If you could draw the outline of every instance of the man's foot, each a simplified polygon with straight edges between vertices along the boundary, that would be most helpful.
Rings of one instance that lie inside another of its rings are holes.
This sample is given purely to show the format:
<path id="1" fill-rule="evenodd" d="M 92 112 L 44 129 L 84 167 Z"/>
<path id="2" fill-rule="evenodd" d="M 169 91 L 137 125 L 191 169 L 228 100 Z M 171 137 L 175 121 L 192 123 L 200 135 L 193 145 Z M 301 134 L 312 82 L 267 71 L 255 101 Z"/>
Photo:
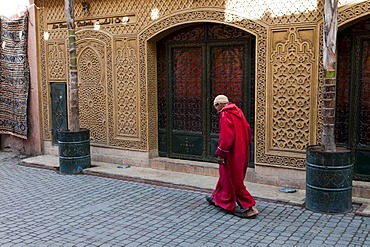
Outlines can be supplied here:
<path id="1" fill-rule="evenodd" d="M 255 206 L 253 206 L 248 209 L 242 209 L 242 208 L 238 206 L 235 208 L 234 215 L 239 217 L 242 218 L 255 219 L 259 212 Z"/>
<path id="2" fill-rule="evenodd" d="M 246 218 L 256 218 L 256 217 L 259 213 L 258 209 L 254 206 L 250 207 L 247 211 L 247 213 L 248 217 Z"/>
<path id="3" fill-rule="evenodd" d="M 213 201 L 213 196 L 212 195 L 210 196 L 206 195 L 205 197 L 207 202 L 211 205 L 215 205 L 215 203 Z"/>

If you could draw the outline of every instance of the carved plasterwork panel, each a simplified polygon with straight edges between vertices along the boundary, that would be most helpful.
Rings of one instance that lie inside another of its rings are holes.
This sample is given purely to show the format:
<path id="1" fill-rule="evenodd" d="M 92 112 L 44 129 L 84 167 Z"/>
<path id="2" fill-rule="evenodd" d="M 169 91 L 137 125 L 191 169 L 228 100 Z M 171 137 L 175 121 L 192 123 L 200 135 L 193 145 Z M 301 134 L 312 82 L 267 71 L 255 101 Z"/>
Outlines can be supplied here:
<path id="1" fill-rule="evenodd" d="M 50 108 L 51 106 L 50 91 L 49 82 L 47 77 L 48 71 L 47 59 L 47 55 L 48 45 L 50 48 L 50 43 L 43 41 L 42 37 L 39 37 L 40 43 L 40 49 L 41 55 L 39 59 L 40 63 L 41 75 L 41 81 L 42 107 L 41 112 L 42 110 L 42 120 L 43 138 L 46 140 L 51 140 L 51 115 L 50 117 L 51 112 Z M 44 16 L 45 12 L 41 10 L 38 15 L 41 20 L 44 20 Z M 39 27 L 40 29 L 40 33 L 44 33 L 44 22 L 41 22 Z"/>
<path id="2" fill-rule="evenodd" d="M 110 38 L 101 34 L 98 40 L 93 38 L 98 35 L 91 36 L 85 32 L 77 34 L 77 46 L 76 44 L 78 67 L 79 97 L 80 121 L 81 127 L 89 129 L 91 142 L 107 144 L 107 90 L 108 92 L 106 72 L 109 69 L 106 67 L 107 61 L 107 44 L 110 45 Z"/>
<path id="3" fill-rule="evenodd" d="M 115 47 L 116 45 L 114 61 L 114 69 L 115 81 L 113 89 L 114 97 L 116 101 L 114 105 L 114 110 L 115 114 L 114 118 L 115 132 L 115 138 L 132 138 L 139 140 L 138 98 L 137 75 L 138 65 L 136 52 L 126 37 L 122 40 L 116 40 Z M 131 43 L 135 43 L 134 39 Z"/>
<path id="4" fill-rule="evenodd" d="M 322 124 L 323 120 L 322 110 L 323 104 L 323 96 L 324 84 L 323 82 L 324 78 L 323 57 L 323 49 L 319 49 L 319 57 L 318 78 L 318 89 L 317 98 L 318 96 L 317 105 L 317 120 L 316 122 L 318 123 L 316 127 L 317 129 L 316 140 L 311 143 L 312 144 L 320 143 L 321 141 L 323 128 Z M 323 25 L 320 25 L 319 38 L 319 47 L 323 47 Z"/>
<path id="5" fill-rule="evenodd" d="M 319 11 L 322 5 L 322 1 L 312 0 L 303 1 L 289 0 L 274 0 L 276 1 L 264 0 L 245 1 L 237 0 L 188 0 L 166 1 L 156 1 L 148 0 L 144 1 L 130 0 L 125 1 L 115 0 L 107 0 L 103 1 L 95 0 L 89 0 L 90 7 L 88 12 L 84 12 L 82 4 L 83 0 L 75 0 L 75 19 L 94 17 L 113 16 L 124 14 L 128 16 L 135 14 L 135 21 L 126 23 L 129 25 L 108 25 L 103 29 L 113 34 L 125 33 L 138 33 L 154 21 L 151 18 L 153 11 L 158 14 L 158 18 L 166 18 L 175 12 L 190 9 L 204 9 L 208 11 L 212 8 L 219 11 L 226 10 L 227 13 L 232 13 L 227 18 L 235 17 L 238 22 L 241 17 L 251 19 L 258 20 L 269 25 L 275 25 L 310 22 L 317 22 L 321 17 L 322 13 Z M 48 8 L 48 12 L 46 18 L 48 22 L 63 20 L 65 18 L 64 13 L 64 2 L 59 0 L 40 0 L 38 5 Z"/>
<path id="6" fill-rule="evenodd" d="M 48 44 L 48 56 L 47 58 L 48 62 L 49 80 L 54 81 L 66 81 L 67 77 L 66 68 L 65 45 L 60 43 L 54 42 L 55 43 Z"/>
<path id="7" fill-rule="evenodd" d="M 271 71 L 271 81 L 272 85 L 269 89 L 271 95 L 269 103 L 271 106 L 269 114 L 271 118 L 267 125 L 269 128 L 267 131 L 269 146 L 269 151 L 298 152 L 304 153 L 306 147 L 309 143 L 310 125 L 311 87 L 314 83 L 315 67 L 315 59 L 314 42 L 315 36 L 314 30 L 308 30 L 306 27 L 303 31 L 293 27 L 286 30 L 274 30 L 272 33 L 272 48 L 270 61 Z"/>
<path id="8" fill-rule="evenodd" d="M 147 73 L 148 77 L 148 101 L 151 102 L 148 106 L 148 128 L 149 148 L 152 152 L 156 152 L 158 148 L 158 113 L 157 108 L 158 110 L 157 93 L 157 70 L 156 66 L 148 66 L 147 69 L 148 69 Z M 155 42 L 147 42 L 147 64 L 157 64 L 156 48 L 157 49 Z"/>
<path id="9" fill-rule="evenodd" d="M 144 127 L 140 128 L 138 101 L 137 63 L 136 40 L 130 40 L 126 38 L 114 40 L 104 32 L 89 30 L 77 31 L 77 38 L 79 89 L 79 96 L 81 127 L 90 129 L 91 141 L 94 144 L 99 144 L 129 149 L 142 150 L 147 148 L 145 139 L 140 138 Z"/>

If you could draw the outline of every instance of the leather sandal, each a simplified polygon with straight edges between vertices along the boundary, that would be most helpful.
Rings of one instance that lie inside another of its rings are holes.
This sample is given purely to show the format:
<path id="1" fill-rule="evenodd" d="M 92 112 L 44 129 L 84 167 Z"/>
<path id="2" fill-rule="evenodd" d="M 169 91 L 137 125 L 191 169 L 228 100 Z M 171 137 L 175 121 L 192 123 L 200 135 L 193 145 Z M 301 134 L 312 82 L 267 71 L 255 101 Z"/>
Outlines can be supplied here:
<path id="1" fill-rule="evenodd" d="M 253 219 L 256 218 L 258 214 L 258 210 L 253 206 L 248 209 L 243 209 L 238 206 L 235 208 L 234 215 L 241 218 Z M 251 212 L 252 211 L 254 212 Z"/>
<path id="2" fill-rule="evenodd" d="M 247 211 L 247 213 L 248 217 L 246 217 L 252 219 L 256 218 L 259 213 L 259 212 L 255 206 L 250 207 Z"/>

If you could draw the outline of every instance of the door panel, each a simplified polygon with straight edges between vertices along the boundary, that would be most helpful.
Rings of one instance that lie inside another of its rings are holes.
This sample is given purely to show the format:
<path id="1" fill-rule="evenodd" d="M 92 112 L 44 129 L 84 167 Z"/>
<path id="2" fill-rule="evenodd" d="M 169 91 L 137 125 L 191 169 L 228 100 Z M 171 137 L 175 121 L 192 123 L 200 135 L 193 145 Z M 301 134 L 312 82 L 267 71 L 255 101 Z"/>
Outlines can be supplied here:
<path id="1" fill-rule="evenodd" d="M 345 146 L 352 150 L 354 163 L 354 178 L 358 180 L 370 181 L 370 30 L 366 30 L 366 26 L 361 23 L 356 26 L 350 28 L 344 31 L 339 35 L 338 44 L 338 71 L 337 86 L 336 115 L 335 132 L 337 144 Z"/>
<path id="2" fill-rule="evenodd" d="M 182 155 L 198 156 L 202 157 L 203 153 L 203 138 L 202 134 L 203 130 L 202 111 L 202 107 L 203 103 L 202 98 L 203 64 L 202 57 L 204 52 L 201 46 L 195 47 L 183 46 L 171 47 L 170 58 L 172 61 L 172 65 L 170 69 L 172 78 L 171 83 L 173 96 L 171 100 L 172 111 L 170 114 L 172 122 L 170 131 L 172 138 L 171 152 L 173 156 Z"/>
<path id="3" fill-rule="evenodd" d="M 160 156 L 205 161 L 215 161 L 214 153 L 218 145 L 219 117 L 213 106 L 213 98 L 219 94 L 226 94 L 232 102 L 241 107 L 246 114 L 247 120 L 253 123 L 254 112 L 249 110 L 254 108 L 254 82 L 253 78 L 254 70 L 254 61 L 251 57 L 254 50 L 254 36 L 232 27 L 216 24 L 199 24 L 191 27 L 187 27 L 169 35 L 158 43 L 158 102 L 159 152 Z"/>
<path id="4" fill-rule="evenodd" d="M 211 110 L 210 127 L 211 125 L 210 134 L 211 143 L 209 153 L 209 160 L 215 160 L 214 154 L 218 145 L 219 127 L 219 115 L 216 110 L 212 106 L 212 101 L 218 94 L 226 94 L 230 101 L 234 103 L 246 112 L 245 105 L 243 102 L 243 96 L 245 92 L 244 87 L 244 82 L 248 79 L 245 72 L 246 54 L 247 42 L 230 42 L 226 44 L 220 44 L 214 43 L 208 44 L 208 53 L 210 58 L 209 65 L 210 91 L 211 89 L 210 97 L 211 101 L 210 104 Z"/>
<path id="5" fill-rule="evenodd" d="M 187 157 L 196 156 L 192 158 L 201 157 L 202 157 L 203 152 L 202 141 L 202 136 L 198 134 L 191 135 L 191 133 L 183 132 L 183 134 L 175 132 L 173 132 L 172 137 L 172 155 L 174 156 L 183 154 L 189 156 Z M 180 157 L 182 156 L 177 156 Z"/>
<path id="6" fill-rule="evenodd" d="M 58 144 L 58 132 L 61 130 L 67 130 L 68 126 L 67 125 L 67 103 L 66 84 L 64 83 L 52 83 L 51 86 L 51 92 L 52 114 L 52 137 L 53 135 L 52 143 L 54 144 Z"/>
<path id="7" fill-rule="evenodd" d="M 359 71 L 360 74 L 357 89 L 357 93 L 360 97 L 355 97 L 359 100 L 355 103 L 358 105 L 358 110 L 357 115 L 355 118 L 355 123 L 357 135 L 356 141 L 355 152 L 356 153 L 355 160 L 356 161 L 355 168 L 355 173 L 370 176 L 370 36 L 364 36 L 359 39 L 359 50 L 362 54 L 361 55 L 361 61 L 362 63 L 361 68 Z"/>

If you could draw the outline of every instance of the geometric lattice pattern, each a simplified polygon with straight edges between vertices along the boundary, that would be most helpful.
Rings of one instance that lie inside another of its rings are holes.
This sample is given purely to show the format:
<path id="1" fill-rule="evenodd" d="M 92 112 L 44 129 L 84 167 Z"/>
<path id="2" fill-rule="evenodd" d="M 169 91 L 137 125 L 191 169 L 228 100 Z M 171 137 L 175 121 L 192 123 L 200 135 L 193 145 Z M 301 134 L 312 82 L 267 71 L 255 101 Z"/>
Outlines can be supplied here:
<path id="1" fill-rule="evenodd" d="M 196 8 L 220 8 L 228 10 L 235 13 L 230 15 L 226 14 L 225 21 L 239 21 L 246 18 L 258 20 L 271 25 L 285 23 L 311 22 L 316 21 L 321 17 L 321 9 L 322 3 L 315 0 L 302 1 L 290 0 L 277 0 L 273 1 L 267 0 L 254 0 L 250 1 L 236 0 L 195 0 L 159 1 L 145 1 L 140 4 L 135 0 L 122 1 L 116 0 L 104 1 L 90 1 L 90 15 L 95 16 L 103 16 L 108 14 L 115 15 L 126 13 L 137 13 L 138 19 L 138 26 L 125 27 L 131 31 L 141 30 L 150 20 L 150 16 L 152 9 L 156 9 L 160 16 L 165 16 L 177 10 Z M 61 2 L 56 0 L 51 1 L 40 0 L 41 4 L 44 1 L 43 5 L 49 9 L 46 17 L 48 21 L 61 20 L 65 19 L 64 11 L 60 11 L 61 7 Z M 75 11 L 76 19 L 86 17 L 81 4 L 76 0 Z M 110 28 L 111 31 L 116 28 Z"/>
<path id="2" fill-rule="evenodd" d="M 114 92 L 118 100 L 115 105 L 116 107 L 115 122 L 116 130 L 115 132 L 117 136 L 126 137 L 138 137 L 138 122 L 137 115 L 138 117 L 137 96 L 137 58 L 135 49 L 129 46 L 127 38 L 124 38 L 122 43 L 122 47 L 118 47 L 116 50 L 115 63 L 116 86 Z"/>
<path id="3" fill-rule="evenodd" d="M 107 121 L 107 85 L 105 74 L 105 67 L 103 61 L 105 61 L 106 48 L 103 42 L 96 40 L 91 40 L 79 39 L 76 48 L 77 52 L 79 71 L 78 75 L 79 87 L 79 97 L 80 119 L 81 128 L 86 128 L 90 130 L 90 136 L 91 142 L 106 144 L 107 142 L 107 127 L 106 129 Z"/>
<path id="4" fill-rule="evenodd" d="M 271 134 L 272 148 L 289 151 L 304 151 L 309 140 L 309 125 L 310 99 L 310 87 L 313 82 L 312 78 L 314 59 L 314 55 L 312 42 L 308 41 L 303 41 L 295 28 L 290 28 L 286 38 L 283 42 L 278 42 L 274 48 L 271 55 L 272 71 L 272 115 Z"/>
<path id="5" fill-rule="evenodd" d="M 50 45 L 48 55 L 48 61 L 49 67 L 48 65 L 49 73 L 49 79 L 54 81 L 65 80 L 67 79 L 65 67 L 66 69 L 66 62 L 65 51 L 63 50 L 64 46 L 57 43 L 54 43 Z"/>

